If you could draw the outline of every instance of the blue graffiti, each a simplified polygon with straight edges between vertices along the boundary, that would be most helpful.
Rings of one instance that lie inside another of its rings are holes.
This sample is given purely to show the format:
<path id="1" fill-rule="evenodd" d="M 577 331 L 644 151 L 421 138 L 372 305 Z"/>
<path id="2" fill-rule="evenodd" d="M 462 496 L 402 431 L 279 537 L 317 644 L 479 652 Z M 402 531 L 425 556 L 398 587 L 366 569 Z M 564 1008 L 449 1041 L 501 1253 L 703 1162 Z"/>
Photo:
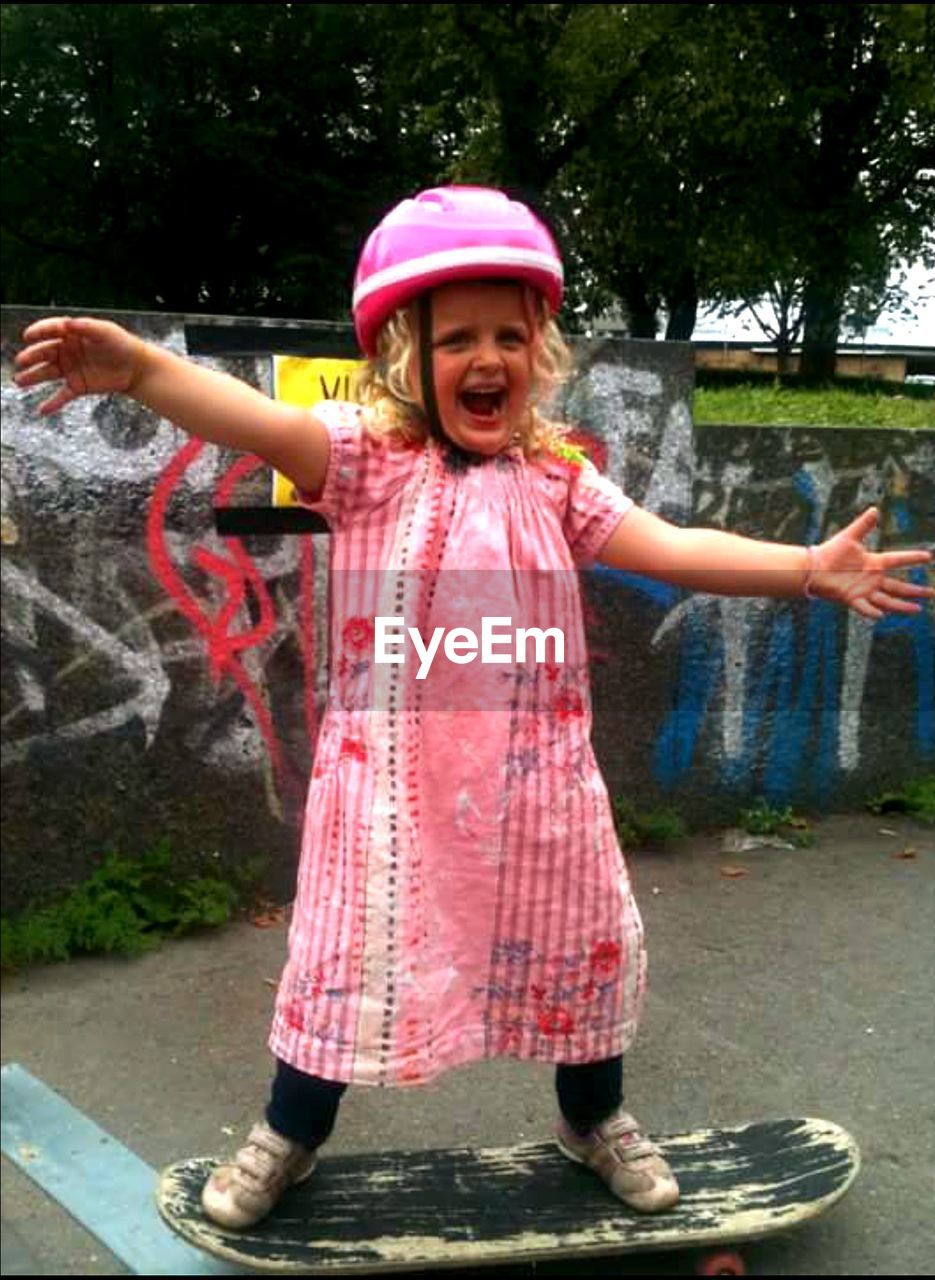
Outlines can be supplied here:
<path id="1" fill-rule="evenodd" d="M 770 803 L 787 802 L 797 790 L 803 772 L 807 777 L 811 796 L 819 803 L 828 800 L 838 779 L 842 629 L 847 626 L 847 615 L 836 605 L 817 600 L 808 607 L 801 646 L 795 613 L 788 609 L 771 612 L 762 660 L 749 664 L 739 752 L 722 762 L 722 778 L 731 787 L 747 784 L 756 770 L 761 770 L 759 789 Z M 673 706 L 661 726 L 654 752 L 654 776 L 666 790 L 675 786 L 692 767 L 711 705 L 723 683 L 725 655 L 722 639 L 700 609 L 687 614 L 681 634 L 678 677 Z M 875 624 L 874 637 L 904 636 L 912 647 L 918 694 L 914 725 L 915 739 L 923 758 L 935 757 L 935 632 L 930 611 L 909 615 L 894 614 Z M 597 567 L 594 575 L 641 595 L 666 614 L 685 596 L 681 589 L 622 571 Z M 815 498 L 812 478 L 803 473 L 796 480 L 800 492 Z M 899 531 L 906 532 L 911 522 L 906 512 L 892 514 Z M 924 568 L 908 571 L 909 579 L 924 585 L 928 576 Z M 819 533 L 816 512 L 809 524 L 814 539 Z"/>
<path id="2" fill-rule="evenodd" d="M 804 469 L 800 469 L 793 478 L 792 484 L 795 492 L 804 499 L 809 508 L 809 518 L 805 533 L 804 540 L 806 544 L 818 543 L 821 532 L 821 516 L 818 490 L 813 476 Z"/>
<path id="3" fill-rule="evenodd" d="M 918 697 L 915 720 L 916 739 L 925 757 L 935 756 L 935 629 L 930 611 L 913 615 L 891 615 L 876 624 L 875 633 L 882 636 L 897 634 L 907 635 L 913 648 L 915 660 Z M 908 571 L 907 578 L 920 585 L 926 585 L 928 577 L 923 567 Z"/>
<path id="4" fill-rule="evenodd" d="M 722 776 L 728 787 L 745 784 L 761 764 L 761 793 L 773 804 L 791 799 L 803 772 L 808 776 L 810 794 L 821 803 L 829 798 L 837 779 L 840 713 L 841 658 L 840 629 L 847 622 L 838 605 L 814 601 L 807 613 L 803 651 L 797 656 L 797 630 L 794 616 L 787 610 L 772 615 L 763 658 L 749 667 L 739 754 L 723 759 Z M 679 677 L 674 705 L 661 726 L 654 754 L 654 776 L 666 789 L 675 786 L 691 769 L 709 708 L 723 681 L 724 656 L 723 645 L 704 618 L 696 612 L 687 619 L 681 643 Z M 935 756 L 935 641 L 930 615 L 920 614 L 889 617 L 876 624 L 876 635 L 906 634 L 913 646 L 918 688 L 915 734 L 922 756 Z"/>
<path id="5" fill-rule="evenodd" d="M 688 616 L 682 640 L 678 681 L 674 706 L 666 718 L 658 737 L 654 755 L 654 774 L 665 787 L 671 787 L 690 769 L 698 740 L 712 700 L 721 682 L 724 664 L 724 652 L 720 636 L 715 637 L 696 612 Z"/>
<path id="6" fill-rule="evenodd" d="M 837 755 L 839 711 L 838 702 L 839 663 L 837 639 L 837 609 L 821 602 L 810 609 L 806 623 L 806 644 L 799 679 L 795 681 L 795 625 L 788 611 L 778 616 L 769 639 L 767 657 L 758 683 L 745 706 L 744 729 L 744 760 L 752 758 L 762 725 L 769 722 L 767 700 L 770 690 L 775 689 L 773 731 L 765 745 L 762 791 L 768 801 L 777 802 L 790 797 L 799 772 L 806 761 L 817 799 L 826 800 L 832 782 Z"/>
<path id="7" fill-rule="evenodd" d="M 659 582 L 637 574 L 600 565 L 593 565 L 589 571 L 595 579 L 609 581 L 619 587 L 628 589 L 644 596 L 653 603 L 669 610 L 683 595 L 680 589 L 664 582 Z"/>
<path id="8" fill-rule="evenodd" d="M 907 500 L 903 496 L 893 500 L 889 510 L 890 521 L 898 534 L 910 534 L 912 527 L 912 519 Z"/>

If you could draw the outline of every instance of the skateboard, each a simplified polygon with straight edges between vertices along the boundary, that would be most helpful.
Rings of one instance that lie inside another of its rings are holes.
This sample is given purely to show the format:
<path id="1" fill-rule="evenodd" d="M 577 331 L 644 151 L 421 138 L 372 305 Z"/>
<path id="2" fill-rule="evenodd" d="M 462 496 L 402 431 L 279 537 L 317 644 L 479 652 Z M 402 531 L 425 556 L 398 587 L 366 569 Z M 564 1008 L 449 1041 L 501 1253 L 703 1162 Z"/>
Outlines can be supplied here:
<path id="1" fill-rule="evenodd" d="M 523 1263 L 670 1249 L 706 1249 L 758 1239 L 817 1217 L 843 1196 L 860 1169 L 857 1144 L 842 1128 L 820 1119 L 789 1118 L 655 1138 L 674 1170 L 683 1195 L 677 1207 L 656 1215 L 639 1215 L 615 1199 L 592 1171 L 570 1161 L 549 1142 L 494 1149 L 451 1149 L 324 1157 L 309 1180 L 290 1189 L 267 1219 L 256 1227 L 238 1233 L 212 1224 L 201 1212 L 199 1192 L 217 1161 L 198 1157 L 172 1165 L 162 1175 L 157 1194 L 159 1211 L 170 1226 L 192 1244 L 212 1254 L 254 1269 L 284 1273 L 343 1275 Z M 698 1274 L 746 1274 L 739 1254 L 720 1252 L 701 1259 Z"/>

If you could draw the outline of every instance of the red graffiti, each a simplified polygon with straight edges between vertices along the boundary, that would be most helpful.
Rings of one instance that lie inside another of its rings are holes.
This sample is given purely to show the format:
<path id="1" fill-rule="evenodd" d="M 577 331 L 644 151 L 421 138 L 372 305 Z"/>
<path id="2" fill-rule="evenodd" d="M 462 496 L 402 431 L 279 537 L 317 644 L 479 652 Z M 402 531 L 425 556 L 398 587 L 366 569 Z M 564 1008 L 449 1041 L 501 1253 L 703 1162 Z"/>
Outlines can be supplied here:
<path id="1" fill-rule="evenodd" d="M 260 648 L 274 633 L 277 621 L 271 596 L 260 572 L 238 537 L 225 537 L 226 556 L 200 544 L 190 549 L 189 563 L 221 585 L 221 604 L 213 609 L 193 590 L 172 558 L 167 539 L 167 514 L 185 476 L 205 447 L 202 441 L 193 439 L 180 449 L 161 475 L 148 513 L 147 544 L 152 571 L 184 617 L 202 639 L 212 678 L 218 684 L 225 676 L 234 680 L 251 710 L 281 785 L 285 782 L 283 752 L 276 733 L 271 712 L 262 693 L 245 668 L 241 657 L 247 650 Z M 314 736 L 315 718 L 314 689 L 313 601 L 313 552 L 310 545 L 302 551 L 301 572 L 300 631 L 306 690 L 305 714 L 310 734 Z M 218 505 L 228 505 L 239 483 L 264 463 L 254 456 L 240 457 L 219 481 L 216 494 Z M 255 602 L 259 615 L 256 624 L 237 627 L 237 620 L 244 618 L 244 604 L 250 597 Z"/>
<path id="2" fill-rule="evenodd" d="M 578 447 L 584 452 L 598 470 L 602 472 L 606 471 L 607 463 L 607 447 L 602 440 L 585 429 L 578 427 L 567 433 L 564 438 L 568 443 Z"/>

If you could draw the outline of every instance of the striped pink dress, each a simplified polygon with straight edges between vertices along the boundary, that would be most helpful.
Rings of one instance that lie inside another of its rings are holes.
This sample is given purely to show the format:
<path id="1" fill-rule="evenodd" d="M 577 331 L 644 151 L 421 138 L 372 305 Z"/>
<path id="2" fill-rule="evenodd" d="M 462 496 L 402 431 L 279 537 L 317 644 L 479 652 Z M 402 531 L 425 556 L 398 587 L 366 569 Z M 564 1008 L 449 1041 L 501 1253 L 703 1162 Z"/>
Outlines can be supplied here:
<path id="1" fill-rule="evenodd" d="M 576 1064 L 622 1053 L 635 1034 L 646 979 L 642 927 L 591 744 L 587 657 L 576 565 L 592 560 L 632 503 L 592 467 L 551 457 L 531 462 L 517 449 L 468 466 L 437 443 L 415 448 L 369 434 L 361 408 L 332 401 L 315 409 L 331 433 L 331 457 L 323 491 L 313 504 L 331 523 L 331 662 L 329 703 L 322 723 L 308 799 L 296 903 L 270 1040 L 275 1055 L 302 1071 L 333 1080 L 390 1085 L 420 1084 L 461 1063 L 495 1055 Z M 470 643 L 439 649 L 428 667 L 400 629 L 393 647 L 380 648 L 380 617 L 417 627 L 425 646 L 436 628 L 464 627 L 481 639 L 485 618 L 498 618 L 497 662 L 469 658 Z M 520 625 L 558 629 L 564 637 L 563 662 L 552 642 L 518 655 L 510 637 Z"/>

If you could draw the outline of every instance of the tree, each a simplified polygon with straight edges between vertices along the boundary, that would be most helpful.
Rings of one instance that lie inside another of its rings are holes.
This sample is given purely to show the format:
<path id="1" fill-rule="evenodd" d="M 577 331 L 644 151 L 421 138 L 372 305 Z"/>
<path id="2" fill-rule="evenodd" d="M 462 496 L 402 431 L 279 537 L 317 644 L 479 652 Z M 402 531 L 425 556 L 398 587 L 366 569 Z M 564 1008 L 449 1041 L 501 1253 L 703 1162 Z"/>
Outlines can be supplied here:
<path id="1" fill-rule="evenodd" d="M 669 302 L 674 324 L 691 332 L 697 300 L 696 212 L 703 218 L 705 192 L 697 179 L 686 183 L 686 169 L 698 134 L 686 130 L 675 99 L 692 95 L 691 71 L 675 94 L 667 78 L 672 69 L 672 35 L 701 21 L 693 11 L 717 6 L 545 5 L 394 5 L 392 12 L 411 11 L 403 18 L 412 34 L 402 66 L 419 68 L 410 85 L 436 119 L 444 115 L 451 176 L 464 180 L 492 182 L 514 190 L 547 210 L 573 263 L 571 305 L 593 310 L 623 297 L 637 333 L 654 336 L 656 308 L 663 299 Z M 659 206 L 669 196 L 671 211 L 660 221 Z M 703 48 L 693 55 L 703 65 Z"/>
<path id="2" fill-rule="evenodd" d="M 815 376 L 830 369 L 847 288 L 868 282 L 885 278 L 894 259 L 930 252 L 935 183 L 935 91 L 932 5 L 580 5 L 11 5 L 2 7 L 3 206 L 4 295 L 14 301 L 343 318 L 353 266 L 363 235 L 390 203 L 419 187 L 446 180 L 492 182 L 514 190 L 549 216 L 571 267 L 568 311 L 574 319 L 621 306 L 635 335 L 655 338 L 664 309 L 669 339 L 691 337 L 698 300 L 764 297 L 774 282 L 804 281 L 806 367 Z"/>
<path id="3" fill-rule="evenodd" d="M 796 143 L 788 157 L 799 197 L 796 252 L 804 270 L 804 323 L 802 375 L 815 381 L 831 377 L 848 287 L 873 279 L 883 282 L 898 258 L 934 253 L 931 229 L 935 212 L 935 24 L 931 5 L 841 5 L 768 6 L 783 12 L 782 39 L 772 48 L 771 75 L 787 84 L 790 124 Z"/>
<path id="4" fill-rule="evenodd" d="M 747 312 L 754 318 L 765 336 L 775 343 L 777 354 L 777 373 L 780 378 L 787 374 L 793 346 L 799 338 L 803 319 L 801 278 L 774 281 L 764 297 L 747 299 L 739 304 L 723 308 L 721 314 L 730 314 L 737 318 Z"/>
<path id="5" fill-rule="evenodd" d="M 801 280 L 806 377 L 831 374 L 842 312 L 850 288 L 867 284 L 885 281 L 898 258 L 934 254 L 931 229 L 935 212 L 935 52 L 932 5 L 735 5 L 599 6 L 600 16 L 581 16 L 582 48 L 578 96 L 613 72 L 628 50 L 642 49 L 641 74 L 613 112 L 602 112 L 601 125 L 573 166 L 584 226 L 583 250 L 592 271 L 621 299 L 637 334 L 654 337 L 661 304 L 670 316 L 666 337 L 690 336 L 697 295 L 712 299 L 759 298 L 776 289 L 783 296 Z M 791 341 L 791 318 L 780 336 Z"/>
<path id="6" fill-rule="evenodd" d="M 396 117 L 378 101 L 381 78 L 366 31 L 366 5 L 183 5 L 7 5 L 3 7 L 2 113 L 6 143 L 3 170 L 4 296 L 46 304 L 345 317 L 354 257 L 373 212 L 426 157 L 403 140 Z"/>

